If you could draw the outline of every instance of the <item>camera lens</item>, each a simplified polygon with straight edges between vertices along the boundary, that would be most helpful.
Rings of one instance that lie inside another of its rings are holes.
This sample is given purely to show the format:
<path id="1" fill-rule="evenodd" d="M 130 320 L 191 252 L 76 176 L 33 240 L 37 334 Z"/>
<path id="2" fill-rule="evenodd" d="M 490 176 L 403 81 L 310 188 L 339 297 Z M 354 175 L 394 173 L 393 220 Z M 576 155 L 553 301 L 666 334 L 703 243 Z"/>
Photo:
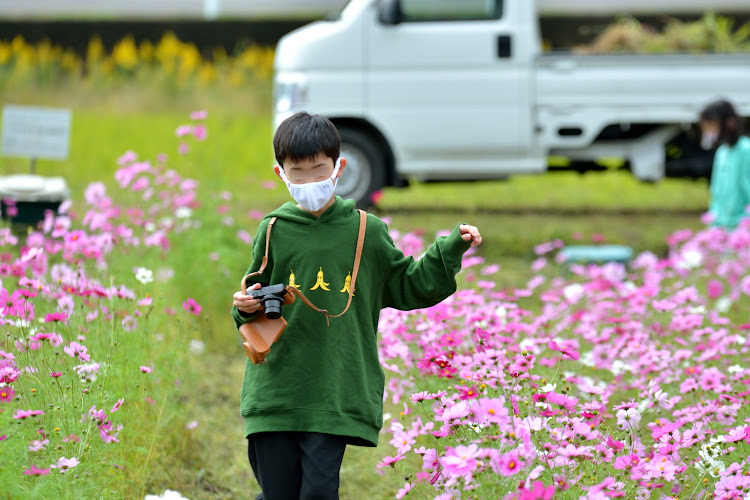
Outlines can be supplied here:
<path id="1" fill-rule="evenodd" d="M 281 315 L 281 307 L 283 304 L 283 300 L 277 297 L 273 296 L 267 296 L 263 301 L 265 312 L 265 316 L 269 319 L 278 319 Z"/>

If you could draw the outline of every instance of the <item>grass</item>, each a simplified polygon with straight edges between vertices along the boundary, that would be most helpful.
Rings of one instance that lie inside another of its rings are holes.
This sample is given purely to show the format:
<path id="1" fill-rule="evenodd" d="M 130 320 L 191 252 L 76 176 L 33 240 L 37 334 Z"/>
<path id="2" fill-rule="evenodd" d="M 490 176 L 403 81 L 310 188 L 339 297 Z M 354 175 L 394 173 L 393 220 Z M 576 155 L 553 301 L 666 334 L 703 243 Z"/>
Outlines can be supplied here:
<path id="1" fill-rule="evenodd" d="M 44 89 L 7 91 L 4 102 L 71 107 L 74 111 L 70 159 L 62 162 L 38 161 L 38 174 L 65 176 L 75 201 L 80 202 L 88 182 L 103 181 L 114 191 L 116 159 L 127 150 L 135 150 L 141 159 L 153 159 L 160 153 L 168 153 L 172 168 L 201 182 L 202 207 L 195 211 L 203 225 L 199 232 L 176 234 L 169 254 L 128 255 L 112 273 L 127 272 L 134 263 L 154 268 L 165 265 L 177 271 L 169 286 L 158 291 L 164 304 L 175 297 L 193 296 L 204 308 L 200 318 L 190 324 L 161 317 L 153 328 L 166 334 L 165 342 L 142 336 L 138 345 L 172 369 L 153 398 L 159 404 L 150 409 L 156 427 L 135 429 L 145 435 L 129 436 L 139 444 L 122 460 L 142 466 L 130 480 L 139 483 L 128 492 L 160 493 L 167 488 L 178 490 L 191 499 L 243 498 L 257 491 L 248 463 L 238 403 L 245 357 L 228 314 L 230 297 L 249 261 L 249 247 L 236 238 L 237 230 L 254 233 L 258 222 L 246 215 L 251 210 L 266 212 L 289 199 L 287 191 L 279 181 L 272 190 L 259 187 L 263 181 L 272 180 L 271 117 L 258 110 L 271 108 L 263 99 L 269 91 L 223 96 L 209 91 L 175 95 L 125 87 L 114 93 L 95 90 L 69 92 Z M 485 241 L 478 254 L 503 267 L 495 277 L 500 287 L 520 286 L 530 277 L 534 245 L 560 237 L 565 243 L 588 242 L 597 234 L 609 242 L 629 244 L 635 251 L 650 250 L 662 255 L 666 251 L 665 236 L 678 228 L 701 228 L 698 215 L 708 204 L 706 183 L 670 179 L 654 184 L 642 184 L 623 172 L 613 170 L 590 174 L 562 173 L 471 183 L 430 184 L 412 183 L 408 189 L 387 188 L 375 212 L 392 220 L 392 227 L 403 232 L 423 228 L 428 236 L 463 221 L 479 226 Z M 375 472 L 375 463 L 391 451 L 384 445 L 377 449 L 349 448 L 342 468 L 342 499 L 391 498 L 404 481 L 390 470 L 382 477 Z M 177 152 L 176 126 L 186 122 L 189 110 L 208 108 L 208 140 L 203 144 L 191 143 L 192 153 L 182 158 Z M 28 163 L 21 159 L 0 158 L 0 174 L 27 172 Z M 198 357 L 186 355 L 186 345 L 192 337 L 206 342 L 207 351 Z M 199 426 L 188 434 L 181 429 L 187 419 L 198 420 Z M 232 201 L 219 200 L 220 191 L 232 193 Z M 229 212 L 220 216 L 215 208 L 227 204 Z M 235 220 L 228 226 L 220 221 L 228 214 Z M 101 478 L 91 482 L 93 489 L 107 481 Z M 139 351 L 131 345 L 128 357 Z"/>

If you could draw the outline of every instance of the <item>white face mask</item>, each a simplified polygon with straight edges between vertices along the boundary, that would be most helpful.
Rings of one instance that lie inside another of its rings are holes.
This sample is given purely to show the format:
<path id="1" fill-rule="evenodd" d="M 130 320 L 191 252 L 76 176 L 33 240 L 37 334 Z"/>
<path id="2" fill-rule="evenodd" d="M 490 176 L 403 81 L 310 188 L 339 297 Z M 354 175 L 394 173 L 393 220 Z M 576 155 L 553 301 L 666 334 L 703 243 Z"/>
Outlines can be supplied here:
<path id="1" fill-rule="evenodd" d="M 316 212 L 322 209 L 334 194 L 336 178 L 340 165 L 340 157 L 336 162 L 333 172 L 330 178 L 321 181 L 298 184 L 291 183 L 285 174 L 284 169 L 280 167 L 279 174 L 281 178 L 286 185 L 293 199 L 303 208 L 311 212 Z"/>
<path id="2" fill-rule="evenodd" d="M 701 141 L 701 146 L 704 150 L 708 150 L 713 148 L 717 141 L 718 141 L 719 135 L 718 131 L 707 131 L 702 134 Z"/>

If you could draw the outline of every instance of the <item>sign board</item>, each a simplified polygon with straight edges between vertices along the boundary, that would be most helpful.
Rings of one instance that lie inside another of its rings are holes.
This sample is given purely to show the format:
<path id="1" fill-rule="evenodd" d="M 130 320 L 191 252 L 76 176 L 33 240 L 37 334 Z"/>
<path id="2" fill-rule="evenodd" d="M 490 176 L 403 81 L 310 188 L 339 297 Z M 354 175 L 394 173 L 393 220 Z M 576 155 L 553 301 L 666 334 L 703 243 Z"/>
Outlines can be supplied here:
<path id="1" fill-rule="evenodd" d="M 71 119 L 71 111 L 67 109 L 35 107 L 27 106 L 7 105 L 2 108 L 2 135 L 0 143 L 0 154 L 11 157 L 38 158 L 64 160 L 68 157 Z"/>

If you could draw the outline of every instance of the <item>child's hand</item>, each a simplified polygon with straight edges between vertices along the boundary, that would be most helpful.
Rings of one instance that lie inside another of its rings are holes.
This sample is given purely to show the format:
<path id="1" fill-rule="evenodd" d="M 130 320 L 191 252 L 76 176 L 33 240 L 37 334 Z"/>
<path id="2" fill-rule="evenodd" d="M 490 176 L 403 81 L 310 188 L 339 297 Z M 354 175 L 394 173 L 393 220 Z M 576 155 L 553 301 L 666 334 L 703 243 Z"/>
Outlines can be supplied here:
<path id="1" fill-rule="evenodd" d="M 256 299 L 249 295 L 245 295 L 242 291 L 236 291 L 233 296 L 233 305 L 240 311 L 250 314 L 260 310 L 262 307 L 260 300 Z M 262 286 L 259 282 L 250 287 L 247 289 L 258 289 Z"/>
<path id="2" fill-rule="evenodd" d="M 471 246 L 476 247 L 482 243 L 482 239 L 481 235 L 479 231 L 476 227 L 464 224 L 459 225 L 459 230 L 462 238 L 466 241 L 471 241 Z"/>

